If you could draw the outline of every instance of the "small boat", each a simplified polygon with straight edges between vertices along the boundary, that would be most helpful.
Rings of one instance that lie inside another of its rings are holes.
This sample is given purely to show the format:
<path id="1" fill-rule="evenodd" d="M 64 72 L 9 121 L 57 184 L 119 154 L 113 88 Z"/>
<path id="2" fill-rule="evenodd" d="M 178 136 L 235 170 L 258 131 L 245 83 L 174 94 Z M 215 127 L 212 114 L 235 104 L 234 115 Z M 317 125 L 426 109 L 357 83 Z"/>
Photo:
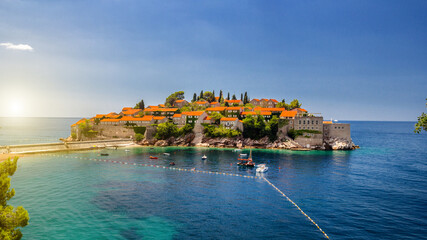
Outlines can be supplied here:
<path id="1" fill-rule="evenodd" d="M 170 162 L 169 164 L 170 166 L 174 166 L 176 164 L 174 162 Z"/>
<path id="2" fill-rule="evenodd" d="M 203 157 L 202 155 L 202 160 L 206 160 L 207 158 L 207 156 L 205 154 Z"/>
<path id="3" fill-rule="evenodd" d="M 148 158 L 153 159 L 158 159 L 158 157 L 151 156 Z"/>
<path id="4" fill-rule="evenodd" d="M 125 149 L 125 152 L 130 152 L 130 150 L 129 149 Z"/>
<path id="5" fill-rule="evenodd" d="M 238 152 L 242 151 L 242 149 L 234 149 L 234 152 Z"/>
<path id="6" fill-rule="evenodd" d="M 109 156 L 109 154 L 107 153 L 100 153 L 100 156 Z"/>
<path id="7" fill-rule="evenodd" d="M 247 157 L 247 154 L 243 153 L 239 154 L 240 157 Z"/>
<path id="8" fill-rule="evenodd" d="M 253 167 L 256 165 L 253 163 L 252 156 L 252 148 L 250 151 L 250 154 L 248 158 L 247 159 L 239 158 L 238 157 L 239 163 L 238 161 L 237 165 L 245 167 Z"/>
<path id="9" fill-rule="evenodd" d="M 163 155 L 170 156 L 170 153 L 163 153 Z"/>
<path id="10" fill-rule="evenodd" d="M 260 164 L 258 165 L 257 166 L 256 172 L 261 173 L 267 172 L 268 170 L 268 166 L 267 168 L 265 164 Z"/>

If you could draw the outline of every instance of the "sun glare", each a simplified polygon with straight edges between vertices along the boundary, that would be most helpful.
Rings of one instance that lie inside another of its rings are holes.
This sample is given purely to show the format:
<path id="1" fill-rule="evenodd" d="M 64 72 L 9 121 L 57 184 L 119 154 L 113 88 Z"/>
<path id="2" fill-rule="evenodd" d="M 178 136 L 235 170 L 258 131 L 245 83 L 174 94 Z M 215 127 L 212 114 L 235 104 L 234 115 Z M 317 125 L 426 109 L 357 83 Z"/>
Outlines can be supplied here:
<path id="1" fill-rule="evenodd" d="M 9 106 L 9 112 L 11 116 L 22 116 L 24 112 L 24 110 L 22 102 L 18 100 L 12 100 Z"/>

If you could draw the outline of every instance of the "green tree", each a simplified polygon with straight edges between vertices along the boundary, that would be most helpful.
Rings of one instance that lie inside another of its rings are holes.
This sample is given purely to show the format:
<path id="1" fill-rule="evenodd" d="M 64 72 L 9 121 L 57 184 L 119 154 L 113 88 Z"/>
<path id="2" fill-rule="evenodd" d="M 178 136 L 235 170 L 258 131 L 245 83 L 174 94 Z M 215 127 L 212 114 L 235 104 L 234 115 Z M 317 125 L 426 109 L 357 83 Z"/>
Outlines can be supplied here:
<path id="1" fill-rule="evenodd" d="M 143 99 L 141 99 L 141 101 L 137 103 L 135 107 L 133 108 L 137 109 L 141 109 L 144 110 L 145 109 L 145 105 Z"/>
<path id="2" fill-rule="evenodd" d="M 256 117 L 249 115 L 243 121 L 244 130 L 243 135 L 245 138 L 258 139 L 262 138 L 263 137 L 267 135 L 265 133 L 266 129 L 266 125 L 264 119 L 261 115 L 257 115 Z"/>
<path id="3" fill-rule="evenodd" d="M 233 93 L 232 100 L 237 100 L 236 95 L 235 97 L 235 93 L 234 95 Z"/>
<path id="4" fill-rule="evenodd" d="M 192 101 L 193 102 L 197 101 L 197 95 L 198 94 L 194 93 Z"/>
<path id="5" fill-rule="evenodd" d="M 203 90 L 201 90 L 199 98 L 200 100 L 204 99 L 204 94 Z"/>
<path id="6" fill-rule="evenodd" d="M 243 94 L 241 92 L 241 96 L 240 100 L 243 101 Z"/>
<path id="7" fill-rule="evenodd" d="M 158 124 L 158 126 L 156 130 L 155 138 L 161 140 L 168 139 L 166 138 L 174 137 L 178 136 L 178 127 L 174 124 L 171 122 L 164 122 L 166 123 L 162 123 Z"/>
<path id="8" fill-rule="evenodd" d="M 185 98 L 184 95 L 184 91 L 176 91 L 178 92 L 173 93 L 169 96 L 166 98 L 165 105 L 170 106 L 174 106 L 175 101 L 177 100 L 181 100 Z"/>
<path id="9" fill-rule="evenodd" d="M 243 104 L 245 104 L 249 103 L 248 98 L 247 92 L 245 92 L 243 100 Z"/>
<path id="10" fill-rule="evenodd" d="M 22 234 L 20 228 L 24 227 L 28 225 L 29 217 L 28 212 L 21 206 L 14 208 L 6 203 L 15 195 L 15 190 L 10 188 L 10 178 L 15 172 L 17 168 L 17 164 L 18 158 L 16 157 L 11 162 L 10 158 L 4 162 L 0 163 L 0 239 L 17 240 L 22 238 Z"/>
<path id="11" fill-rule="evenodd" d="M 285 99 L 282 99 L 282 101 L 278 103 L 277 103 L 276 107 L 279 108 L 287 108 L 285 109 L 289 110 L 289 106 L 285 103 Z"/>
<path id="12" fill-rule="evenodd" d="M 223 115 L 217 112 L 213 112 L 210 116 L 212 119 L 214 123 L 215 124 L 219 125 L 220 123 L 220 119 L 224 117 Z"/>
<path id="13" fill-rule="evenodd" d="M 226 99 L 226 100 L 230 100 L 230 94 L 229 91 Z"/>
<path id="14" fill-rule="evenodd" d="M 418 121 L 415 125 L 415 129 L 414 132 L 416 133 L 420 133 L 422 130 L 427 131 L 427 114 L 424 113 L 424 112 L 418 117 Z M 427 104 L 426 102 L 426 106 L 427 108 Z M 427 102 L 427 97 L 426 100 Z"/>
<path id="15" fill-rule="evenodd" d="M 215 101 L 215 97 L 213 93 L 208 91 L 204 92 L 204 97 L 203 97 L 206 101 L 211 102 Z"/>
<path id="16" fill-rule="evenodd" d="M 222 90 L 220 90 L 219 99 L 220 103 L 221 101 L 222 98 L 223 100 L 223 94 Z"/>
<path id="17" fill-rule="evenodd" d="M 291 109 L 300 108 L 302 104 L 301 105 L 297 99 L 295 99 L 289 104 L 289 108 Z"/>

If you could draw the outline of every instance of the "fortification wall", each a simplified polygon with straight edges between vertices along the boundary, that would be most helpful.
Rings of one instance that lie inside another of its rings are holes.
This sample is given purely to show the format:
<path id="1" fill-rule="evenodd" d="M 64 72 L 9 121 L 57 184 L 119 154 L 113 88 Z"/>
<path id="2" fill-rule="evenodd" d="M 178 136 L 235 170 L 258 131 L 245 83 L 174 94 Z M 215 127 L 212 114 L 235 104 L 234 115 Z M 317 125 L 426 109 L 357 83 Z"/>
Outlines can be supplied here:
<path id="1" fill-rule="evenodd" d="M 351 140 L 351 133 L 350 124 L 342 123 L 335 123 L 331 124 L 324 124 L 323 129 L 323 134 L 325 138 L 338 138 L 345 139 L 349 141 Z"/>
<path id="2" fill-rule="evenodd" d="M 112 125 L 95 125 L 94 127 L 94 131 L 98 131 L 100 136 L 98 137 L 113 138 L 123 138 L 134 139 L 135 137 L 135 133 L 132 127 L 127 127 L 119 125 L 118 126 Z"/>
<path id="3" fill-rule="evenodd" d="M 321 134 L 317 134 L 305 133 L 303 134 L 305 135 L 296 137 L 294 141 L 296 142 L 302 146 L 308 148 L 310 148 L 314 146 L 319 146 L 317 147 L 323 146 L 323 135 Z"/>

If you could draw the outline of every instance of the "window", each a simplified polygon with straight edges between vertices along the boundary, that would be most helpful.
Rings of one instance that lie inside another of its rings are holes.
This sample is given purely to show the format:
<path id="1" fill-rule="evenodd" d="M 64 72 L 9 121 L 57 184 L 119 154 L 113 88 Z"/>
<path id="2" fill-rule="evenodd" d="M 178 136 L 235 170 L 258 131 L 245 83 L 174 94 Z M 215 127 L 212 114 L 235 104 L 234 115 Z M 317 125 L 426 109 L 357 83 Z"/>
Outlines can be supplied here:
<path id="1" fill-rule="evenodd" d="M 299 124 L 301 124 L 301 120 L 299 120 Z"/>
<path id="2" fill-rule="evenodd" d="M 189 123 L 192 123 L 192 120 L 189 120 Z"/>
<path id="3" fill-rule="evenodd" d="M 306 121 L 304 119 L 303 124 L 306 124 Z"/>
<path id="4" fill-rule="evenodd" d="M 318 120 L 316 120 L 316 124 L 318 124 Z"/>
<path id="5" fill-rule="evenodd" d="M 312 124 L 314 124 L 314 121 L 312 119 Z"/>

